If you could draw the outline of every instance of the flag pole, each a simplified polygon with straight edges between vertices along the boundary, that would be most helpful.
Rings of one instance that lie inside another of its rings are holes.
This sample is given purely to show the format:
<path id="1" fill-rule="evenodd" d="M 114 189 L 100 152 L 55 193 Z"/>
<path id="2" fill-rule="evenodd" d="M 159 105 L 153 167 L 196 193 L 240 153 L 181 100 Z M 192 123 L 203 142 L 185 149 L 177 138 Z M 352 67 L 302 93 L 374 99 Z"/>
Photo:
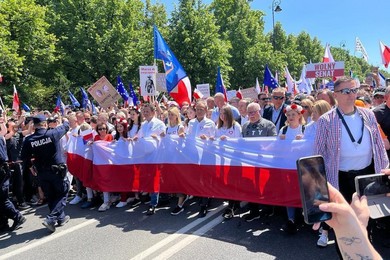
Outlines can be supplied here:
<path id="1" fill-rule="evenodd" d="M 5 108 L 1 97 L 0 98 L 1 106 L 3 111 L 5 112 Z"/>

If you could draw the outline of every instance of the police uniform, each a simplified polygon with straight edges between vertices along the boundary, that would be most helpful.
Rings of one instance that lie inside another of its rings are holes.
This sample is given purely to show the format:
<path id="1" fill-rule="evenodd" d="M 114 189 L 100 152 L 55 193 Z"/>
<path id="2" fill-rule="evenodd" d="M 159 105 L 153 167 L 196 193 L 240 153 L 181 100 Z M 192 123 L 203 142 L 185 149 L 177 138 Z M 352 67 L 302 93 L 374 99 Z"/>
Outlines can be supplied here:
<path id="1" fill-rule="evenodd" d="M 1 189 L 0 194 L 0 230 L 8 229 L 8 219 L 12 219 L 14 221 L 11 230 L 13 230 L 17 228 L 26 221 L 26 218 L 17 210 L 12 202 L 8 199 L 9 185 L 10 173 L 7 161 L 8 159 L 6 147 L 6 143 L 4 137 L 5 136 L 0 136 L 0 185 Z"/>
<path id="2" fill-rule="evenodd" d="M 69 123 L 64 121 L 64 124 L 53 129 L 48 129 L 40 124 L 47 119 L 43 115 L 39 115 L 33 118 L 33 122 L 35 127 L 35 133 L 25 138 L 22 148 L 21 155 L 22 159 L 28 167 L 34 166 L 37 172 L 38 178 L 48 203 L 48 205 L 50 212 L 42 224 L 54 233 L 56 224 L 61 225 L 65 224 L 69 219 L 69 216 L 65 216 L 64 209 L 70 184 L 66 175 L 66 169 L 65 162 L 61 153 L 61 148 L 60 139 L 69 131 Z M 35 159 L 32 164 L 31 159 Z"/>

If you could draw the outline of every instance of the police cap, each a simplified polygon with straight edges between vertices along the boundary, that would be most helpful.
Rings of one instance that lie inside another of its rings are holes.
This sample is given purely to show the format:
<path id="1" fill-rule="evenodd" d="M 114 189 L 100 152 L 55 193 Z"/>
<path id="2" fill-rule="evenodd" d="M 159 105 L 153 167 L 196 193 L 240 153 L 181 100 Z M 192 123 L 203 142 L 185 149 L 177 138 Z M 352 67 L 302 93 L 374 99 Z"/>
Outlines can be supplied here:
<path id="1" fill-rule="evenodd" d="M 42 122 L 47 120 L 45 116 L 43 115 L 38 115 L 34 117 L 33 118 L 33 122 L 34 124 L 38 124 Z"/>

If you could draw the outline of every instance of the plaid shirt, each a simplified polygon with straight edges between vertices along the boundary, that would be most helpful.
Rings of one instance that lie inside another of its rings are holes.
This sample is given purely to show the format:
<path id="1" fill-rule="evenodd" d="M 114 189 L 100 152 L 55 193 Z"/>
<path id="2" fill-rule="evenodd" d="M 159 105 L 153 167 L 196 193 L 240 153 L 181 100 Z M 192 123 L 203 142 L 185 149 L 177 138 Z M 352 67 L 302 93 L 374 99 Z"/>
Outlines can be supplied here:
<path id="1" fill-rule="evenodd" d="M 324 158 L 328 181 L 335 187 L 339 189 L 338 175 L 339 167 L 341 137 L 341 132 L 342 122 L 336 111 L 336 107 L 320 117 L 317 123 L 317 126 L 315 142 L 315 153 L 323 156 Z M 380 134 L 375 117 L 372 111 L 363 108 L 357 107 L 358 112 L 362 115 L 365 127 L 366 127 L 370 134 L 372 147 L 372 151 L 375 167 L 375 172 L 379 173 L 383 169 L 387 168 L 389 165 L 389 160 L 387 156 L 383 141 Z"/>

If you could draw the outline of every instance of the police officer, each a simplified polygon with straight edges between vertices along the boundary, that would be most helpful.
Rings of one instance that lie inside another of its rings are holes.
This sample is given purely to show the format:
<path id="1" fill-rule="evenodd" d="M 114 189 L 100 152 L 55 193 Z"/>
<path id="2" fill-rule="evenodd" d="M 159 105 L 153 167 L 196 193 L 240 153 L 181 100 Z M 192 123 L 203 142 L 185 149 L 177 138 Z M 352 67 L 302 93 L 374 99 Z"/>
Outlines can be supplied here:
<path id="1" fill-rule="evenodd" d="M 65 224 L 69 221 L 70 217 L 64 214 L 64 209 L 69 188 L 69 182 L 66 173 L 67 169 L 61 152 L 60 139 L 66 134 L 69 129 L 69 124 L 66 118 L 64 124 L 53 129 L 48 129 L 47 121 L 46 117 L 42 115 L 37 115 L 33 120 L 35 133 L 25 138 L 22 148 L 21 156 L 25 163 L 30 169 L 33 174 L 37 174 L 39 181 L 47 199 L 50 212 L 42 224 L 53 233 L 56 229 L 56 225 L 61 226 Z M 31 159 L 34 159 L 33 164 Z"/>
<path id="2" fill-rule="evenodd" d="M 1 130 L 0 137 L 0 185 L 1 189 L 0 192 L 0 230 L 3 231 L 9 228 L 8 223 L 8 219 L 12 219 L 14 221 L 11 230 L 15 230 L 25 222 L 26 218 L 17 210 L 12 202 L 8 199 L 9 186 L 10 172 L 9 167 L 7 162 L 8 160 L 6 142 L 3 134 L 4 130 L 6 134 L 6 127 L 2 117 L 0 118 L 1 122 L 0 123 Z"/>

